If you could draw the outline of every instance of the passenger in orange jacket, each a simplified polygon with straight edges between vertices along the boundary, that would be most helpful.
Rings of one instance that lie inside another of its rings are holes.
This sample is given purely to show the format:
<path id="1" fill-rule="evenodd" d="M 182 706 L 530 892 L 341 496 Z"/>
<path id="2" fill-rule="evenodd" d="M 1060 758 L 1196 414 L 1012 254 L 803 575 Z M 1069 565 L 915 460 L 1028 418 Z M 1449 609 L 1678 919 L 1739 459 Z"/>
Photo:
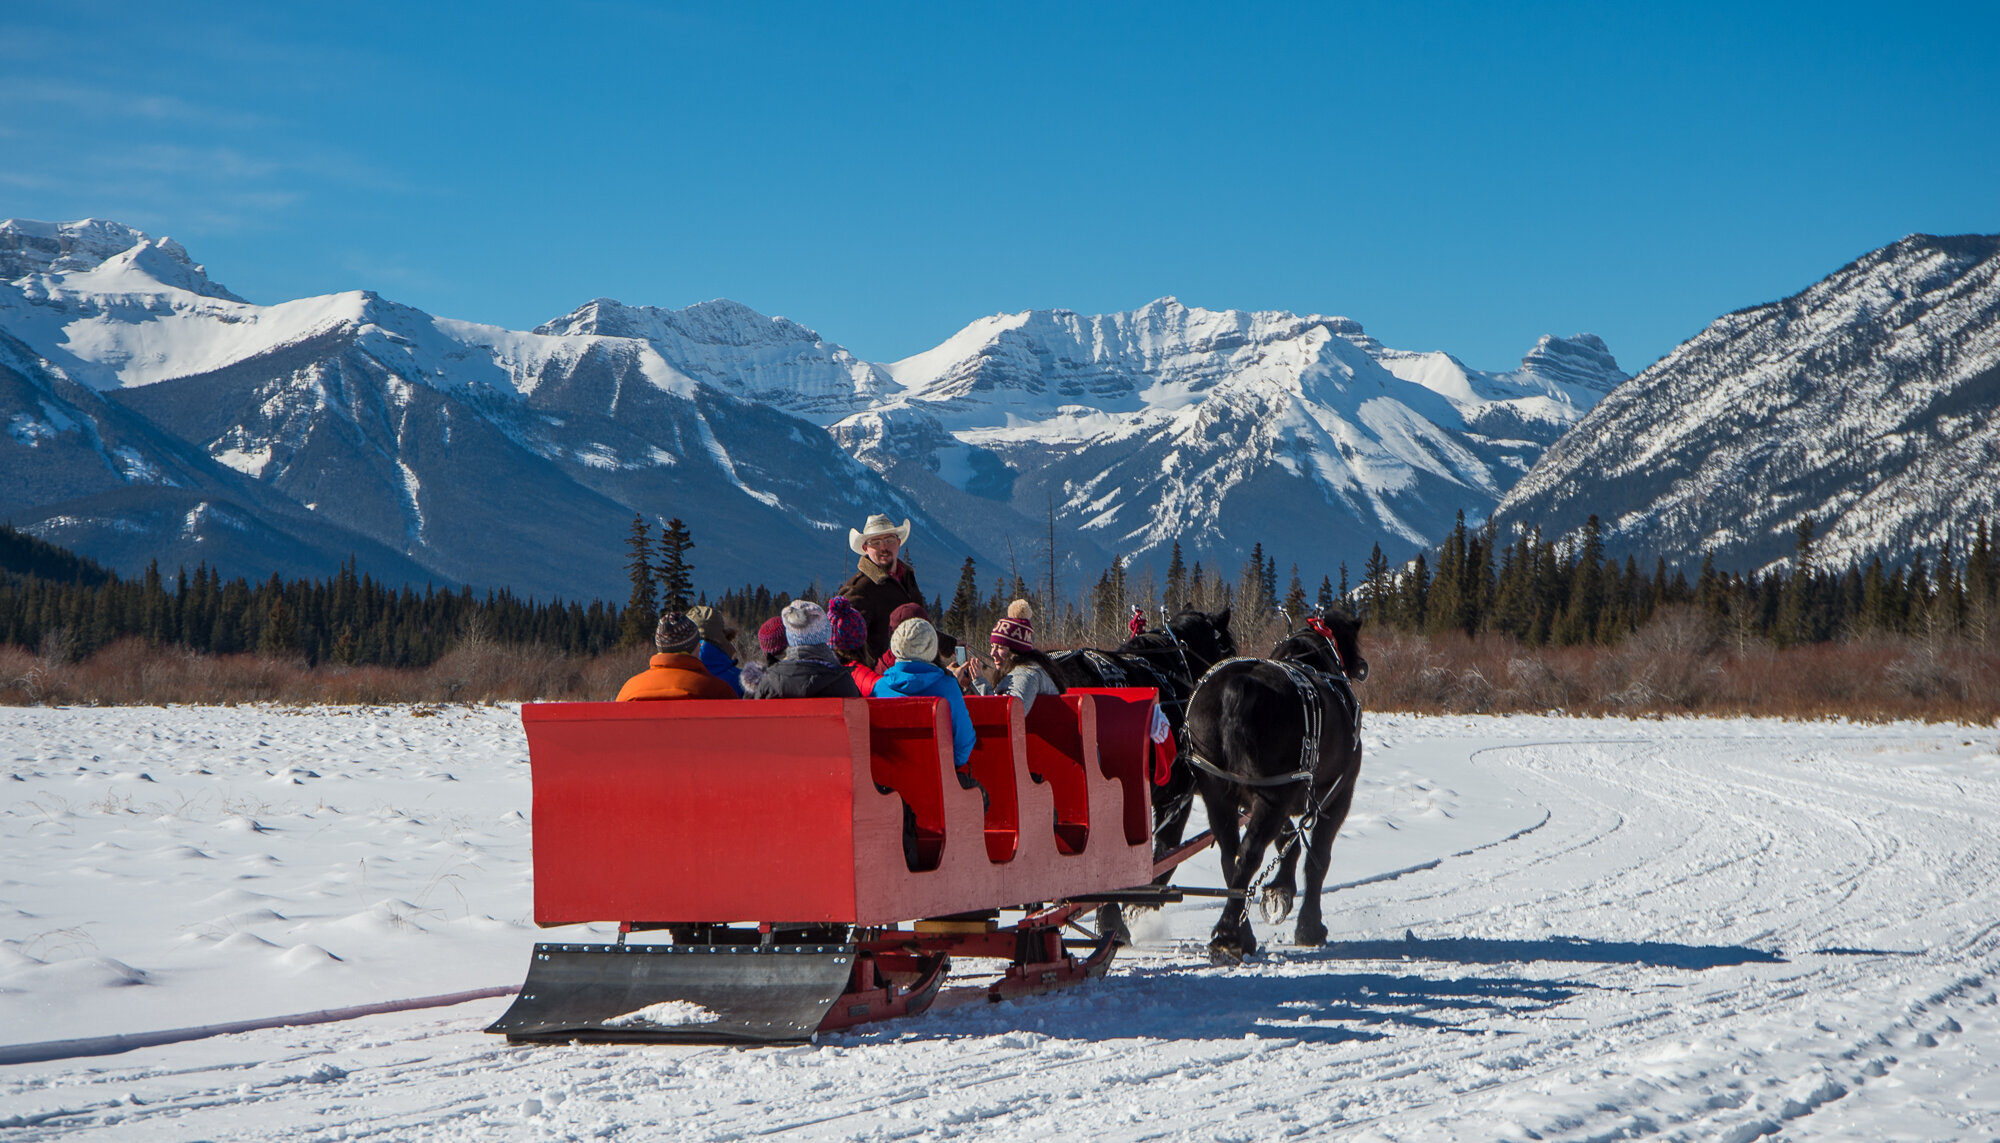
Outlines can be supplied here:
<path id="1" fill-rule="evenodd" d="M 656 629 L 655 642 L 659 653 L 652 656 L 648 669 L 628 680 L 617 696 L 618 701 L 693 699 L 734 699 L 738 697 L 732 688 L 705 668 L 696 654 L 700 636 L 695 624 L 684 615 L 670 614 L 662 617 Z"/>

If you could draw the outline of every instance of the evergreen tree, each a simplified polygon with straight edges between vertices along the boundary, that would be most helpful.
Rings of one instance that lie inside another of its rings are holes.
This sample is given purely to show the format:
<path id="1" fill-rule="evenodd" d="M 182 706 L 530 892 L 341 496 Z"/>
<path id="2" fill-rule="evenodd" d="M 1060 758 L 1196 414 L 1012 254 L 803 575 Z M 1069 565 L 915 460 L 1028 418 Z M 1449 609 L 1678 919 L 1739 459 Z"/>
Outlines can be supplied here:
<path id="1" fill-rule="evenodd" d="M 1375 623 L 1384 624 L 1390 621 L 1387 609 L 1389 600 L 1391 576 L 1390 567 L 1377 542 L 1373 547 L 1365 567 L 1361 605 L 1362 616 Z"/>
<path id="2" fill-rule="evenodd" d="M 979 597 L 976 567 L 973 557 L 969 556 L 965 559 L 950 605 L 943 618 L 951 629 L 958 632 L 973 632 L 978 630 L 976 613 L 979 607 Z"/>
<path id="3" fill-rule="evenodd" d="M 1284 601 L 1285 612 L 1290 616 L 1293 623 L 1302 622 L 1306 614 L 1307 604 L 1306 590 L 1301 580 L 1298 568 L 1295 563 L 1291 569 L 1291 575 Z"/>
<path id="4" fill-rule="evenodd" d="M 1394 623 L 1405 630 L 1421 630 L 1427 618 L 1431 585 L 1431 577 L 1428 561 L 1421 551 L 1409 565 L 1402 578 Z"/>
<path id="5" fill-rule="evenodd" d="M 1253 545 L 1253 549 L 1238 577 L 1238 605 L 1245 619 L 1239 628 L 1247 633 L 1259 628 L 1276 603 L 1274 593 L 1265 591 L 1265 557 L 1260 541 Z"/>
<path id="6" fill-rule="evenodd" d="M 1569 576 L 1570 589 L 1565 607 L 1559 612 L 1552 635 L 1555 641 L 1567 645 L 1577 645 L 1593 641 L 1597 637 L 1599 620 L 1604 607 L 1603 584 L 1604 572 L 1600 521 L 1593 513 L 1587 520 L 1575 554 L 1575 561 Z"/>
<path id="7" fill-rule="evenodd" d="M 1775 639 L 1781 646 L 1803 644 L 1814 640 L 1813 612 L 1816 602 L 1813 597 L 1815 567 L 1813 553 L 1815 536 L 1811 516 L 1802 517 L 1795 531 L 1795 548 L 1791 573 L 1783 587 L 1774 631 Z"/>
<path id="8" fill-rule="evenodd" d="M 287 605 L 283 595 L 279 594 L 272 599 L 261 631 L 258 638 L 257 649 L 261 654 L 277 656 L 288 656 L 298 651 L 298 630 L 291 610 Z"/>
<path id="9" fill-rule="evenodd" d="M 696 545 L 688 528 L 680 518 L 674 517 L 662 528 L 658 548 L 659 558 L 656 573 L 660 588 L 659 606 L 662 613 L 683 613 L 693 605 L 692 564 L 685 554 Z"/>
<path id="10" fill-rule="evenodd" d="M 1177 538 L 1172 545 L 1170 563 L 1167 571 L 1166 604 L 1170 610 L 1177 610 L 1185 606 L 1187 595 L 1187 570 L 1183 562 L 1181 547 Z"/>
<path id="11" fill-rule="evenodd" d="M 631 585 L 631 593 L 623 611 L 619 637 L 620 647 L 630 647 L 651 644 L 658 618 L 654 581 L 656 572 L 648 556 L 650 546 L 649 529 L 642 516 L 636 513 L 628 534 L 628 574 Z"/>

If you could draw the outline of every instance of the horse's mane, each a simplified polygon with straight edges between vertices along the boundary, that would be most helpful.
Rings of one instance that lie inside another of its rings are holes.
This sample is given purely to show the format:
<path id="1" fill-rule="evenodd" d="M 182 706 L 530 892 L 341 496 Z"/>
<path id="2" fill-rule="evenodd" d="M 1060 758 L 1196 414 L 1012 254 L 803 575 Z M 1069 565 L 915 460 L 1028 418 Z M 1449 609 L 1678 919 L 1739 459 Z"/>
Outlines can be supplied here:
<path id="1" fill-rule="evenodd" d="M 1174 650 L 1174 642 L 1166 633 L 1149 630 L 1128 639 L 1116 649 L 1119 653 L 1148 654 Z"/>

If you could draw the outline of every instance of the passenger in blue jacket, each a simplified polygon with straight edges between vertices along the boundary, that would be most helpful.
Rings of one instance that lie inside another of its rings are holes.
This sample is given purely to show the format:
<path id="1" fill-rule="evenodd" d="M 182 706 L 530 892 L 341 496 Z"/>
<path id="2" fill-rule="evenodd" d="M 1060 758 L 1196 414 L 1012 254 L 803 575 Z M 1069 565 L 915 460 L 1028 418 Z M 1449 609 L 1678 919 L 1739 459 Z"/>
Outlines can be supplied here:
<path id="1" fill-rule="evenodd" d="M 739 632 L 710 605 L 697 605 L 686 612 L 687 617 L 694 623 L 701 638 L 696 655 L 709 672 L 729 685 L 740 698 L 745 693 L 734 651 L 734 640 Z"/>
<path id="2" fill-rule="evenodd" d="M 910 618 L 894 629 L 889 643 L 897 661 L 876 680 L 874 697 L 938 697 L 945 698 L 950 709 L 954 758 L 961 786 L 970 789 L 975 785 L 967 768 L 976 740 L 962 690 L 953 675 L 934 663 L 938 648 L 938 638 L 935 628 L 926 620 Z"/>

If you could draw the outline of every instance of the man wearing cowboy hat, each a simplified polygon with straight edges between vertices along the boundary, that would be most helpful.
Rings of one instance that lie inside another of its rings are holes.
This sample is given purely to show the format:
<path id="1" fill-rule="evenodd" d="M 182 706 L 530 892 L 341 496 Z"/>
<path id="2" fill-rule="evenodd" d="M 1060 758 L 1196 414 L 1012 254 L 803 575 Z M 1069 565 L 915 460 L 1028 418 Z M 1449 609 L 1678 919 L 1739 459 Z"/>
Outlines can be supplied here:
<path id="1" fill-rule="evenodd" d="M 912 603 L 927 607 L 912 567 L 899 556 L 912 530 L 908 518 L 898 527 L 885 514 L 871 515 L 860 530 L 850 529 L 850 548 L 860 556 L 857 573 L 835 593 L 848 599 L 867 621 L 866 655 L 869 663 L 876 664 L 890 648 L 891 617 L 898 607 Z M 941 655 L 950 655 L 957 642 L 940 634 Z"/>

